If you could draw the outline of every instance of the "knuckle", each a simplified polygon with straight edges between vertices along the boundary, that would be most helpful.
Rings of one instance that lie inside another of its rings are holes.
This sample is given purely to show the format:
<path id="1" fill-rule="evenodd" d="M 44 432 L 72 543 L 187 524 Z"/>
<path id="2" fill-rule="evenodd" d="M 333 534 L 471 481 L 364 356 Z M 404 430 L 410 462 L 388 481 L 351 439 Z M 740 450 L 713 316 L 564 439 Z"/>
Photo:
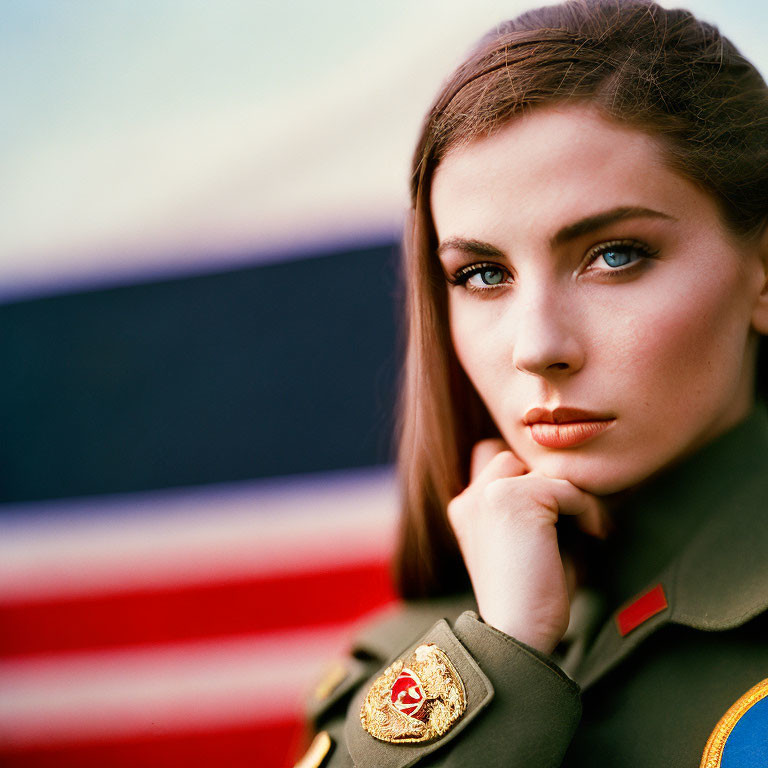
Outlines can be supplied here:
<path id="1" fill-rule="evenodd" d="M 524 481 L 527 487 L 527 494 L 534 506 L 538 510 L 545 510 L 557 514 L 559 510 L 559 502 L 556 490 L 556 485 L 557 481 L 542 475 L 532 473 L 525 477 Z"/>
<path id="2" fill-rule="evenodd" d="M 464 499 L 464 495 L 460 494 L 449 502 L 446 508 L 446 514 L 451 525 L 454 527 L 460 522 L 465 504 Z"/>
<path id="3" fill-rule="evenodd" d="M 551 488 L 542 483 L 534 486 L 531 496 L 537 507 L 549 510 L 556 513 L 559 511 L 559 502 L 557 497 Z"/>
<path id="4" fill-rule="evenodd" d="M 492 508 L 506 506 L 508 502 L 510 491 L 509 484 L 505 478 L 498 478 L 489 482 L 483 489 L 482 493 L 483 501 Z"/>
<path id="5" fill-rule="evenodd" d="M 502 474 L 510 474 L 518 472 L 520 467 L 520 463 L 515 454 L 509 450 L 503 450 L 495 458 L 496 463 L 499 470 Z"/>
<path id="6" fill-rule="evenodd" d="M 486 469 L 486 476 L 490 475 L 493 479 L 513 477 L 520 475 L 522 470 L 522 466 L 520 461 L 512 451 L 508 450 L 503 450 L 494 455 L 492 459 L 488 462 Z"/>
<path id="7" fill-rule="evenodd" d="M 476 442 L 472 449 L 470 460 L 471 472 L 473 476 L 478 474 L 488 465 L 492 463 L 499 449 L 493 439 L 486 439 Z"/>
<path id="8" fill-rule="evenodd" d="M 497 509 L 509 514 L 513 514 L 515 518 L 526 519 L 527 517 L 542 518 L 549 523 L 554 516 L 555 520 L 559 514 L 560 502 L 556 482 L 544 476 L 523 475 L 515 477 L 503 477 L 492 480 L 486 484 L 481 493 L 482 502 L 491 509 Z"/>

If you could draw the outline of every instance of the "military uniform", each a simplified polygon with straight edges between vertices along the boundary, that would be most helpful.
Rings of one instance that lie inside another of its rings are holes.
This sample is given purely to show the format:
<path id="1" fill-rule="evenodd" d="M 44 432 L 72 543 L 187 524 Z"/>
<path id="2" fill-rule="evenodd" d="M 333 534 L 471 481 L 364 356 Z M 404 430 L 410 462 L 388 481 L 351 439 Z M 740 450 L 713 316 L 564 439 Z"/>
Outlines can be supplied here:
<path id="1" fill-rule="evenodd" d="M 551 656 L 544 654 L 483 623 L 470 596 L 401 604 L 362 629 L 342 674 L 312 702 L 310 716 L 317 730 L 326 733 L 303 765 L 403 768 L 410 766 L 524 766 L 528 768 L 614 766 L 641 768 L 768 766 L 768 440 L 768 414 L 760 405 L 746 421 L 646 484 L 628 498 L 615 515 L 617 529 L 607 541 L 590 543 L 599 566 L 598 586 L 579 591 L 572 602 L 571 621 L 565 639 Z M 427 677 L 439 666 L 453 703 L 441 703 L 427 692 Z M 436 701 L 446 714 L 439 734 L 424 729 Z"/>

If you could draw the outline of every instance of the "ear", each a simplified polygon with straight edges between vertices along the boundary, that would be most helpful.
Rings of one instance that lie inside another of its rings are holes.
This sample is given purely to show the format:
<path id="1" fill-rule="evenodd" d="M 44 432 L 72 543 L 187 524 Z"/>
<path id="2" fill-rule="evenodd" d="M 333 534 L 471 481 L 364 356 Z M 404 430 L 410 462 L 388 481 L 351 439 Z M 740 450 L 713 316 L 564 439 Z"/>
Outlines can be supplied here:
<path id="1" fill-rule="evenodd" d="M 768 335 L 768 224 L 766 224 L 760 237 L 757 245 L 762 266 L 762 286 L 753 310 L 752 319 L 752 327 L 759 333 L 763 335 Z"/>

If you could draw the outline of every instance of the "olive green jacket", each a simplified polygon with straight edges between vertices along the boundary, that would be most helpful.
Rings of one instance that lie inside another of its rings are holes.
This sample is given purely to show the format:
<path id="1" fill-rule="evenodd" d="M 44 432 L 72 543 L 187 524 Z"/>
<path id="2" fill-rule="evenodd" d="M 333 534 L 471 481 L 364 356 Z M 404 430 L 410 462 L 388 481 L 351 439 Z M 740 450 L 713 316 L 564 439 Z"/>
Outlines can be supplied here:
<path id="1" fill-rule="evenodd" d="M 403 768 L 407 766 L 524 766 L 528 768 L 599 766 L 690 768 L 699 766 L 710 734 L 728 709 L 751 688 L 768 677 L 768 420 L 762 405 L 745 422 L 635 492 L 619 509 L 616 534 L 595 546 L 595 557 L 601 559 L 599 589 L 581 590 L 573 600 L 569 630 L 556 652 L 549 657 L 485 624 L 474 610 L 471 595 L 398 605 L 364 627 L 354 643 L 343 677 L 319 690 L 309 709 L 314 728 L 329 734 L 303 765 Z M 435 643 L 449 658 L 466 689 L 466 710 L 443 735 L 421 743 L 392 743 L 374 738 L 361 725 L 361 706 L 373 682 L 394 659 L 405 659 L 422 643 Z"/>

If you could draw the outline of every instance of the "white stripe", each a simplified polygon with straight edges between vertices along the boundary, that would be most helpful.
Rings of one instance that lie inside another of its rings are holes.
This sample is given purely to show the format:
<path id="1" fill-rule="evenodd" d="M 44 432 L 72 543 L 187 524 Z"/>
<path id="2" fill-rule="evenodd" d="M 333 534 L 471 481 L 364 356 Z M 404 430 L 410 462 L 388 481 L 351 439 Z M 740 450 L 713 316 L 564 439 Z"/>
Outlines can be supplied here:
<path id="1" fill-rule="evenodd" d="M 256 636 L 164 646 L 156 648 L 93 653 L 62 654 L 41 659 L 0 663 L 0 746 L 21 747 L 155 733 L 175 732 L 301 717 L 305 699 L 331 661 L 346 651 L 354 625 L 340 625 L 331 629 Z"/>
<path id="2" fill-rule="evenodd" d="M 397 495 L 394 475 L 390 467 L 289 477 L 283 479 L 138 494 L 4 506 L 0 515 L 0 601 L 6 602 L 112 593 L 137 588 L 169 587 L 264 575 L 276 575 L 387 560 L 392 552 L 396 521 Z"/>
<path id="3" fill-rule="evenodd" d="M 355 222 L 386 232 L 399 227 L 406 201 L 408 162 L 419 125 L 436 88 L 477 35 L 527 0 L 475 0 L 445 8 L 444 0 L 386 3 L 337 2 L 324 5 L 320 21 L 301 11 L 310 3 L 229 2 L 225 21 L 217 4 L 175 2 L 158 13 L 154 3 L 110 7 L 109 12 L 75 2 L 68 7 L 68 32 L 49 38 L 44 31 L 63 25 L 56 3 L 41 5 L 34 27 L 14 36 L 13 13 L 4 14 L 3 76 L 15 87 L 4 90 L 7 99 L 18 98 L 21 108 L 5 109 L 0 155 L 4 182 L 0 190 L 0 296 L 58 292 L 63 285 L 93 284 L 94 280 L 121 282 L 162 273 L 216 269 L 252 262 L 255 248 L 269 254 L 274 243 L 294 240 L 297 232 L 354 234 Z M 208 89 L 212 66 L 201 63 L 198 51 L 208 29 L 226 29 L 227 51 L 216 57 L 215 71 L 228 87 Z M 294 44 L 303 51 L 296 64 L 282 54 L 287 18 Z M 66 119 L 49 121 L 44 113 L 66 93 Z M 123 62 L 138 59 L 153 63 L 128 74 Z M 125 23 L 133 33 L 116 37 L 112 31 Z M 311 115 L 311 131 L 297 115 L 297 104 L 302 115 Z M 298 74 L 310 62 L 311 78 Z M 175 98 L 164 98 L 171 82 Z"/>

